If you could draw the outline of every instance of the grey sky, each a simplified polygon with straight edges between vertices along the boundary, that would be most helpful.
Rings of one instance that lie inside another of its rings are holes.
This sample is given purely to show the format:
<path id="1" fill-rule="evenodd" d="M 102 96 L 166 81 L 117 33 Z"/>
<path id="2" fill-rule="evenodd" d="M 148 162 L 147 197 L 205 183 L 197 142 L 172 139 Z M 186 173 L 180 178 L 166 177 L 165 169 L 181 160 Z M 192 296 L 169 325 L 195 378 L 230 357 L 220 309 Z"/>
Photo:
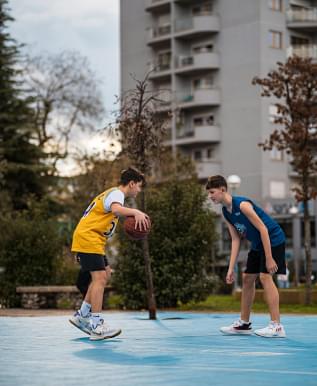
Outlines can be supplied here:
<path id="1" fill-rule="evenodd" d="M 27 45 L 25 49 L 33 54 L 38 54 L 43 51 L 51 53 L 57 53 L 63 50 L 76 50 L 89 59 L 92 70 L 96 73 L 96 77 L 101 80 L 100 88 L 102 92 L 106 111 L 105 123 L 110 114 L 117 106 L 113 103 L 119 91 L 119 0 L 9 0 L 9 6 L 15 21 L 9 25 L 11 35 L 19 42 Z M 91 151 L 95 149 L 104 149 L 105 145 L 101 138 L 97 135 L 86 135 L 80 132 L 76 132 L 75 143 L 77 147 Z M 61 164 L 59 168 L 61 174 L 72 174 L 78 170 L 70 160 Z"/>
<path id="2" fill-rule="evenodd" d="M 92 69 L 97 73 L 97 78 L 102 80 L 101 88 L 105 102 L 105 106 L 108 112 L 114 109 L 114 95 L 118 94 L 119 82 L 119 0 L 9 0 L 9 5 L 11 9 L 11 14 L 16 20 L 10 26 L 10 32 L 20 42 L 26 43 L 34 54 L 44 51 L 56 53 L 62 50 L 76 50 L 89 59 Z"/>

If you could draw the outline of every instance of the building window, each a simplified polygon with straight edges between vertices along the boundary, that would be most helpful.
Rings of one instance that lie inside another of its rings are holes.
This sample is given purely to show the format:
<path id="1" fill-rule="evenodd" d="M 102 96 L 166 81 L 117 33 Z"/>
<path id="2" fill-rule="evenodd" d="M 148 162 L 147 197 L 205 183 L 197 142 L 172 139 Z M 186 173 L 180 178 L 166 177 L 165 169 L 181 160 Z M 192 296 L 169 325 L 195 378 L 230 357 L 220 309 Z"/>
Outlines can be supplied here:
<path id="1" fill-rule="evenodd" d="M 196 161 L 200 161 L 202 158 L 202 154 L 201 150 L 195 150 L 193 156 L 194 154 L 194 160 Z"/>
<path id="2" fill-rule="evenodd" d="M 276 105 L 274 104 L 270 104 L 269 107 L 269 121 L 270 123 L 274 123 L 276 118 L 282 117 L 282 114 L 280 113 L 278 113 L 278 109 Z"/>
<path id="3" fill-rule="evenodd" d="M 274 147 L 270 152 L 270 159 L 274 161 L 283 161 L 283 151 L 279 150 Z"/>
<path id="4" fill-rule="evenodd" d="M 194 90 L 201 89 L 208 89 L 212 88 L 213 84 L 213 78 L 211 77 L 207 77 L 205 78 L 194 79 L 193 82 L 193 88 Z"/>
<path id="5" fill-rule="evenodd" d="M 169 51 L 165 51 L 167 52 L 161 52 L 159 53 L 157 58 L 156 69 L 159 71 L 167 70 L 170 69 L 171 57 L 171 52 Z"/>
<path id="6" fill-rule="evenodd" d="M 193 118 L 193 124 L 195 127 L 200 126 L 213 126 L 214 124 L 214 119 L 213 115 L 208 115 L 204 116 L 197 116 Z"/>
<path id="7" fill-rule="evenodd" d="M 214 117 L 213 115 L 209 115 L 206 120 L 207 125 L 211 125 L 210 126 L 214 125 Z"/>
<path id="8" fill-rule="evenodd" d="M 270 195 L 270 197 L 278 199 L 282 199 L 285 198 L 286 193 L 285 184 L 283 181 L 270 181 L 269 189 Z"/>
<path id="9" fill-rule="evenodd" d="M 208 148 L 206 154 L 206 158 L 208 159 L 212 159 L 213 153 L 213 152 L 212 148 Z"/>
<path id="10" fill-rule="evenodd" d="M 282 10 L 282 0 L 268 0 L 268 4 L 270 9 L 274 11 L 278 11 L 281 12 Z"/>
<path id="11" fill-rule="evenodd" d="M 204 125 L 204 121 L 203 117 L 197 117 L 193 119 L 193 122 L 195 127 L 199 126 L 203 126 Z"/>
<path id="12" fill-rule="evenodd" d="M 290 38 L 291 44 L 291 45 L 300 46 L 305 46 L 310 44 L 310 40 L 307 38 L 300 37 L 292 35 Z"/>
<path id="13" fill-rule="evenodd" d="M 192 52 L 195 54 L 204 53 L 208 53 L 213 51 L 213 46 L 210 42 L 209 44 L 205 44 L 192 47 Z"/>
<path id="14" fill-rule="evenodd" d="M 269 44 L 270 48 L 281 49 L 282 49 L 282 32 L 270 30 L 269 33 L 268 38 L 269 36 Z"/>
<path id="15" fill-rule="evenodd" d="M 192 8 L 192 12 L 193 16 L 197 16 L 210 15 L 212 12 L 212 5 L 211 1 L 206 1 L 198 5 L 196 5 Z"/>

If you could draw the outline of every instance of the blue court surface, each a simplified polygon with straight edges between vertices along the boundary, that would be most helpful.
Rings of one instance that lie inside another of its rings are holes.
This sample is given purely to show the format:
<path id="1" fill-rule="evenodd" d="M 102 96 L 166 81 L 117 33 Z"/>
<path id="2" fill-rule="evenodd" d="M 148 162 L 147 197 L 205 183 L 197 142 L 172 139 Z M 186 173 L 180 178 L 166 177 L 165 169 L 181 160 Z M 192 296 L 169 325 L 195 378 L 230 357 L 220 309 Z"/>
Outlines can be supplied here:
<path id="1" fill-rule="evenodd" d="M 110 325 L 121 327 L 124 333 L 111 340 L 92 342 L 83 334 L 69 323 L 67 316 L 25 317 L 0 317 L 0 385 L 79 386 L 105 385 L 110 386 L 153 386 L 157 385 L 176 386 L 230 385 L 239 386 L 245 385 L 298 386 L 317 385 L 317 316 L 284 316 L 283 321 L 288 337 L 284 339 L 270 339 L 253 336 L 223 336 L 218 331 L 219 327 L 230 324 L 239 315 L 231 314 L 218 314 L 171 312 L 159 312 L 157 321 L 148 321 L 146 312 L 113 312 L 104 314 Z M 254 315 L 253 320 L 254 327 L 258 328 L 267 325 L 268 315 Z"/>

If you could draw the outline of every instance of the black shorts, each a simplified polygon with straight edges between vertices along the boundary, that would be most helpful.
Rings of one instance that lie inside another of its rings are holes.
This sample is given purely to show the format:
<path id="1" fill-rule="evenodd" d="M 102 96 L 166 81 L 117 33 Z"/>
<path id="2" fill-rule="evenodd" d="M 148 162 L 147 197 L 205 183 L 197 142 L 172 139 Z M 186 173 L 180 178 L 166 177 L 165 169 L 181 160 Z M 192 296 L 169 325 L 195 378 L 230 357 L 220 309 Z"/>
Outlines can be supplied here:
<path id="1" fill-rule="evenodd" d="M 255 274 L 260 273 L 268 273 L 266 266 L 266 259 L 265 255 L 264 250 L 251 250 L 248 254 L 247 264 L 246 268 L 245 273 Z M 272 256 L 276 263 L 278 267 L 276 274 L 286 274 L 285 251 L 285 243 L 283 243 L 278 245 L 271 248 Z"/>
<path id="2" fill-rule="evenodd" d="M 76 283 L 77 287 L 84 297 L 86 294 L 91 281 L 91 276 L 90 272 L 93 271 L 105 270 L 105 268 L 109 265 L 106 256 L 102 255 L 86 253 L 77 253 L 77 260 L 81 266 Z"/>
<path id="3" fill-rule="evenodd" d="M 88 253 L 84 253 L 81 252 L 77 253 L 77 259 L 80 264 L 81 268 L 83 272 L 89 271 L 87 272 L 105 270 L 106 266 L 109 266 L 106 256 L 100 254 Z"/>

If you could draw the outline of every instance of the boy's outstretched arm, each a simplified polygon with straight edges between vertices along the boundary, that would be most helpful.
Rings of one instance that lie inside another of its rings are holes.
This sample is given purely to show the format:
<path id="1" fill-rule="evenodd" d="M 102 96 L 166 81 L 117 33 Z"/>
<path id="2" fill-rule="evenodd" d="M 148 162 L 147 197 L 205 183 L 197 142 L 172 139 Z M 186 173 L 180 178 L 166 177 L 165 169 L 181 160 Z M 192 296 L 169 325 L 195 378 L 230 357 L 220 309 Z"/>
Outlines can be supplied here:
<path id="1" fill-rule="evenodd" d="M 226 279 L 227 284 L 232 284 L 234 281 L 234 268 L 238 254 L 239 254 L 240 244 L 240 238 L 237 232 L 233 226 L 226 220 L 225 221 L 225 222 L 227 226 L 228 227 L 232 242 L 231 243 L 231 252 L 229 265 L 227 274 Z"/>
<path id="2" fill-rule="evenodd" d="M 264 250 L 266 258 L 266 266 L 267 270 L 270 274 L 274 274 L 278 268 L 276 263 L 272 256 L 271 248 L 271 244 L 268 231 L 266 226 L 258 216 L 254 210 L 252 204 L 249 202 L 242 202 L 240 205 L 240 209 L 242 212 L 249 220 L 260 233 L 260 235 Z"/>

